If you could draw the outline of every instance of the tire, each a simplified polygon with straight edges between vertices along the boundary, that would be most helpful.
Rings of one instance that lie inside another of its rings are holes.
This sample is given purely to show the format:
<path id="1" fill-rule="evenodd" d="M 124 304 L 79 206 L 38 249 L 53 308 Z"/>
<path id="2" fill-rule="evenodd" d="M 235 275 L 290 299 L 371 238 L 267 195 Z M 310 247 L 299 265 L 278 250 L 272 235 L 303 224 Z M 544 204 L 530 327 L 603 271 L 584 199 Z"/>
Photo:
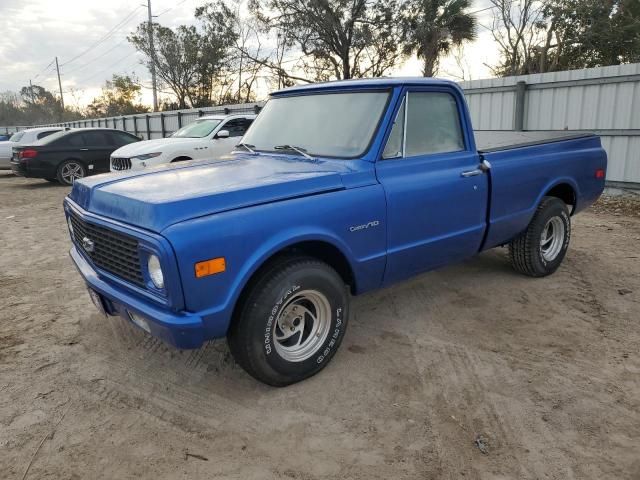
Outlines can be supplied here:
<path id="1" fill-rule="evenodd" d="M 527 229 L 512 241 L 509 245 L 509 256 L 513 268 L 520 273 L 533 277 L 543 277 L 554 273 L 562 263 L 569 245 L 571 233 L 571 222 L 567 205 L 561 200 L 554 197 L 544 197 L 537 209 Z"/>
<path id="2" fill-rule="evenodd" d="M 341 277 L 327 264 L 311 257 L 288 256 L 281 258 L 267 266 L 249 286 L 242 297 L 228 335 L 228 341 L 231 353 L 239 365 L 254 378 L 269 385 L 280 387 L 296 383 L 317 373 L 327 365 L 337 350 L 346 331 L 350 298 L 348 290 Z"/>
<path id="3" fill-rule="evenodd" d="M 62 184 L 69 186 L 73 185 L 74 181 L 78 179 L 86 176 L 86 170 L 84 166 L 80 161 L 74 160 L 66 160 L 58 167 L 57 174 L 57 181 Z"/>

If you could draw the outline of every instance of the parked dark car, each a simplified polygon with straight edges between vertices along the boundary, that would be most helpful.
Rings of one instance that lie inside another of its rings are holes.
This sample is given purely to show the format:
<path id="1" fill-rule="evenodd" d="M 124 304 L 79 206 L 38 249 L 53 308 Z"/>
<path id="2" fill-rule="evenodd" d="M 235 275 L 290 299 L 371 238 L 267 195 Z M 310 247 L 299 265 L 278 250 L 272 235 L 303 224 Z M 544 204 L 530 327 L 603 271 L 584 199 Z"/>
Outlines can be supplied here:
<path id="1" fill-rule="evenodd" d="M 56 181 L 65 185 L 71 185 L 76 180 L 86 176 L 110 171 L 109 159 L 112 152 L 123 146 L 141 140 L 137 137 L 124 131 L 112 129 L 88 128 L 84 129 L 71 129 L 56 133 L 29 145 L 22 145 L 14 147 L 11 161 L 11 168 L 16 175 L 32 178 L 42 178 L 52 182 Z"/>
<path id="2" fill-rule="evenodd" d="M 7 141 L 11 138 L 12 134 L 0 134 L 0 141 Z"/>

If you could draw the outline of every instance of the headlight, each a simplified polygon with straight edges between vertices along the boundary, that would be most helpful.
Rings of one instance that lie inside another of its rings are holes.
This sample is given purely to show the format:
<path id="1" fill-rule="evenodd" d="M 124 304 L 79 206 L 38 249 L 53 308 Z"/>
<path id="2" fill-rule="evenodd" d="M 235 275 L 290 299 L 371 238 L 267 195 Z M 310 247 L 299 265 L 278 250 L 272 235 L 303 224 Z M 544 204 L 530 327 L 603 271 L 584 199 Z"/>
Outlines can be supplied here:
<path id="1" fill-rule="evenodd" d="M 161 155 L 163 153 L 161 152 L 153 152 L 155 153 L 151 153 L 139 155 L 131 157 L 133 159 L 141 160 L 145 160 L 157 157 Z"/>
<path id="2" fill-rule="evenodd" d="M 69 217 L 68 215 L 67 220 L 68 226 L 70 234 L 73 240 L 75 238 L 74 235 L 74 230 L 70 215 Z"/>
<path id="3" fill-rule="evenodd" d="M 160 261 L 156 255 L 151 254 L 148 258 L 147 265 L 149 275 L 155 287 L 159 289 L 164 289 L 164 282 L 163 273 L 161 269 Z"/>

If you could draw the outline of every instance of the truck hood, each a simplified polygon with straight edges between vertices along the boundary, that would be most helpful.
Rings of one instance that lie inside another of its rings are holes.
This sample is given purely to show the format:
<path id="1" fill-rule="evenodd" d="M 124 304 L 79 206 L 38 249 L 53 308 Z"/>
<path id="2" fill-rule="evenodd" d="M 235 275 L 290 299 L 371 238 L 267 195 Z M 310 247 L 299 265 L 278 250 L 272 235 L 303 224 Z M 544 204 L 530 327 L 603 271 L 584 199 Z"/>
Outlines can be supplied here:
<path id="1" fill-rule="evenodd" d="M 176 138 L 168 137 L 168 138 L 149 140 L 131 143 L 116 150 L 110 155 L 114 158 L 119 156 L 129 158 L 136 155 L 158 152 L 163 152 L 163 147 L 166 148 L 169 144 L 173 145 L 184 144 L 186 145 L 195 143 L 199 143 L 208 140 L 201 138 Z"/>
<path id="2" fill-rule="evenodd" d="M 337 161 L 309 160 L 290 156 L 234 154 L 225 156 L 216 161 L 208 160 L 172 164 L 122 175 L 107 174 L 88 177 L 76 182 L 69 196 L 72 201 L 89 212 L 159 233 L 170 225 L 189 219 L 259 204 L 343 189 L 341 174 L 350 170 L 345 162 Z"/>

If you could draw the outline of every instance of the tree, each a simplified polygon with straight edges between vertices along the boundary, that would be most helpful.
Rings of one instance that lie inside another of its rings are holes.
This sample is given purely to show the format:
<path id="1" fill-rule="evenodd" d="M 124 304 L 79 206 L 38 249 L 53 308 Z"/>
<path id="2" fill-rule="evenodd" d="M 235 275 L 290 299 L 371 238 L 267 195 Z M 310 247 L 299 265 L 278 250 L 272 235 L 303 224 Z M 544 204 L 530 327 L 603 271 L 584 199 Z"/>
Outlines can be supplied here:
<path id="1" fill-rule="evenodd" d="M 423 76 L 430 77 L 436 75 L 441 57 L 449 54 L 453 46 L 461 46 L 464 42 L 476 40 L 477 19 L 466 11 L 471 6 L 471 0 L 408 0 L 404 6 L 403 13 L 404 53 L 408 55 L 415 53 L 423 63 Z"/>
<path id="2" fill-rule="evenodd" d="M 301 61 L 288 70 L 270 60 L 263 60 L 263 65 L 291 80 L 310 81 L 357 78 L 383 75 L 400 61 L 399 49 L 398 8 L 396 0 L 310 0 L 303 2 L 296 0 L 251 0 L 250 9 L 259 21 L 268 29 L 286 35 L 283 45 L 296 46 L 302 53 Z M 265 11 L 273 13 L 268 16 Z"/>
<path id="3" fill-rule="evenodd" d="M 495 74 L 502 76 L 525 74 L 530 72 L 529 64 L 534 48 L 540 45 L 546 27 L 544 11 L 546 4 L 539 0 L 489 0 L 493 7 L 493 22 L 491 30 L 494 38 L 498 45 L 502 59 L 500 64 L 492 69 Z"/>
<path id="4" fill-rule="evenodd" d="M 136 101 L 139 99 L 141 87 L 128 75 L 122 76 L 114 74 L 111 80 L 106 81 L 100 96 L 95 98 L 87 108 L 90 115 L 99 117 L 104 116 L 108 117 L 134 114 L 147 112 L 150 110 Z"/>
<path id="5" fill-rule="evenodd" d="M 196 18 L 201 21 L 204 32 L 207 37 L 220 39 L 215 43 L 220 50 L 225 52 L 225 57 L 217 72 L 217 76 L 212 76 L 210 84 L 215 92 L 216 103 L 237 103 L 248 102 L 254 99 L 254 90 L 262 65 L 251 58 L 262 56 L 262 42 L 255 22 L 242 17 L 239 3 L 233 11 L 225 3 L 208 3 L 196 9 Z"/>
<path id="6" fill-rule="evenodd" d="M 29 85 L 21 88 L 20 95 L 23 105 L 24 118 L 29 119 L 29 123 L 45 123 L 63 120 L 66 116 L 62 109 L 60 101 L 55 97 L 53 93 L 38 85 Z"/>
<path id="7" fill-rule="evenodd" d="M 613 65 L 640 61 L 640 1 L 631 0 L 490 0 L 495 7 L 494 15 L 493 34 L 501 49 L 502 61 L 493 71 L 500 75 L 514 75 Z"/>
<path id="8" fill-rule="evenodd" d="M 222 3 L 215 6 L 211 4 L 196 9 L 196 18 L 203 21 L 203 33 L 199 32 L 195 26 L 180 26 L 173 30 L 155 23 L 150 27 L 148 23 L 142 23 L 128 39 L 139 51 L 145 54 L 148 67 L 155 65 L 157 76 L 175 95 L 180 109 L 189 106 L 202 106 L 210 104 L 215 81 L 219 77 L 228 57 L 230 45 L 235 41 L 233 27 L 234 13 Z M 155 51 L 150 50 L 148 28 L 152 29 Z"/>
<path id="9" fill-rule="evenodd" d="M 553 38 L 555 43 L 547 42 L 546 48 L 541 50 L 539 62 L 542 71 L 558 69 L 585 68 L 635 62 L 640 61 L 640 3 L 636 0 L 548 0 L 545 11 L 549 26 L 549 38 Z"/>

